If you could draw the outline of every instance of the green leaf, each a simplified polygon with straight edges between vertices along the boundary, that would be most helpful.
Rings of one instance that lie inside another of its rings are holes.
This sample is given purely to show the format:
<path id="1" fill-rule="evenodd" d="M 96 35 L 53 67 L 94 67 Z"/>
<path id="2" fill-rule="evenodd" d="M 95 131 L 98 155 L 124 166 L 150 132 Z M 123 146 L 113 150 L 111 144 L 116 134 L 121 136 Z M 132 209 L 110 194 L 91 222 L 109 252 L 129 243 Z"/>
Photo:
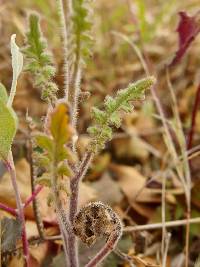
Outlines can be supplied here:
<path id="1" fill-rule="evenodd" d="M 20 221 L 16 219 L 13 219 L 5 217 L 1 220 L 1 248 L 2 252 L 4 252 L 15 249 L 16 247 L 17 242 L 21 237 L 21 230 L 22 230 Z"/>
<path id="2" fill-rule="evenodd" d="M 57 153 L 57 160 L 58 162 L 62 161 L 66 159 L 73 163 L 76 161 L 76 157 L 75 156 L 69 148 L 65 146 L 62 146 Z"/>
<path id="3" fill-rule="evenodd" d="M 35 153 L 34 155 L 36 162 L 37 166 L 45 168 L 45 172 L 42 176 L 37 179 L 37 182 L 50 187 L 51 185 L 51 176 L 55 177 L 59 184 L 59 177 L 64 176 L 72 177 L 73 173 L 71 169 L 68 165 L 68 163 L 73 163 L 77 160 L 74 154 L 67 145 L 72 141 L 72 136 L 74 132 L 70 122 L 70 112 L 68 104 L 62 101 L 58 101 L 56 105 L 48 114 L 48 135 L 40 133 L 36 135 L 35 139 L 37 147 L 42 149 L 41 153 Z"/>
<path id="4" fill-rule="evenodd" d="M 0 100 L 4 103 L 6 104 L 8 100 L 8 98 L 7 91 L 5 87 L 1 82 L 0 85 Z"/>
<path id="5" fill-rule="evenodd" d="M 49 187 L 51 187 L 51 177 L 49 173 L 44 173 L 42 176 L 38 177 L 37 176 L 36 182 L 37 184 Z"/>
<path id="6" fill-rule="evenodd" d="M 106 117 L 106 116 L 105 112 L 102 111 L 97 108 L 93 107 L 92 110 L 92 116 L 96 122 L 101 123 L 103 123 L 105 121 Z"/>
<path id="7" fill-rule="evenodd" d="M 15 113 L 11 107 L 5 106 L 7 105 L 0 100 L 0 158 L 5 160 L 6 159 L 11 148 L 12 143 L 16 133 L 17 127 L 17 118 L 15 114 Z"/>
<path id="8" fill-rule="evenodd" d="M 54 66 L 52 58 L 49 52 L 47 52 L 47 45 L 45 40 L 40 29 L 39 17 L 35 14 L 31 14 L 29 18 L 29 32 L 26 34 L 27 38 L 26 42 L 27 46 L 22 50 L 26 58 L 27 63 L 26 64 L 26 70 L 31 72 L 34 77 L 34 86 L 41 88 L 42 93 L 41 98 L 49 102 L 55 101 L 56 97 L 56 93 L 58 89 L 56 83 L 52 82 L 52 78 L 54 77 L 56 70 Z"/>
<path id="9" fill-rule="evenodd" d="M 35 160 L 36 158 L 36 163 L 39 167 L 43 167 L 48 168 L 50 164 L 50 160 L 49 157 L 45 156 L 45 155 L 38 152 L 35 152 L 34 155 Z"/>
<path id="10" fill-rule="evenodd" d="M 35 137 L 36 144 L 41 148 L 45 150 L 46 151 L 48 151 L 51 156 L 53 153 L 53 140 L 45 134 L 37 134 Z"/>
<path id="11" fill-rule="evenodd" d="M 132 110 L 132 106 L 129 101 L 131 101 L 144 98 L 144 92 L 151 86 L 155 83 L 155 78 L 150 76 L 144 79 L 142 79 L 134 83 L 129 84 L 127 88 L 118 91 L 115 98 L 108 96 L 105 98 L 104 105 L 104 111 L 102 111 L 97 108 L 93 107 L 92 110 L 92 116 L 94 121 L 94 125 L 88 128 L 87 130 L 90 134 L 92 138 L 92 142 L 91 143 L 90 148 L 94 153 L 96 150 L 104 148 L 105 142 L 111 140 L 112 136 L 112 126 L 120 127 L 121 123 L 121 115 L 120 111 L 131 112 Z"/>
<path id="12" fill-rule="evenodd" d="M 74 71 L 75 64 L 81 64 L 81 68 L 86 66 L 86 62 L 89 58 L 91 54 L 91 47 L 93 42 L 93 38 L 91 36 L 91 30 L 93 25 L 91 17 L 92 12 L 91 11 L 91 1 L 87 0 L 72 0 L 72 10 L 71 15 L 72 13 L 70 24 L 71 22 L 70 33 L 70 47 L 68 47 L 70 54 L 69 52 L 70 71 Z M 73 77 L 73 72 L 72 75 Z"/>
<path id="13" fill-rule="evenodd" d="M 73 174 L 72 170 L 70 168 L 66 163 L 62 163 L 60 167 L 59 165 L 57 172 L 58 172 L 58 175 L 62 176 L 66 176 L 71 177 Z"/>
<path id="14" fill-rule="evenodd" d="M 117 128 L 119 128 L 121 124 L 121 119 L 117 113 L 113 113 L 110 117 L 110 123 L 116 127 Z"/>

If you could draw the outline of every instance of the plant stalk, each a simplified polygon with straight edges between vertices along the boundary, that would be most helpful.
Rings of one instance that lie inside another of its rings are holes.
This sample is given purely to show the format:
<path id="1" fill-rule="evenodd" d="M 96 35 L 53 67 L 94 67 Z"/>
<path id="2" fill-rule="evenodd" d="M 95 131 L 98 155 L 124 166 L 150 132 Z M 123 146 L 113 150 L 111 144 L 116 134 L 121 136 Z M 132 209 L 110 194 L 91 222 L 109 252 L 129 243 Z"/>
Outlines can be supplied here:
<path id="1" fill-rule="evenodd" d="M 26 200 L 24 204 L 24 208 L 26 208 L 30 203 L 34 201 L 36 197 L 40 192 L 43 188 L 43 186 L 38 186 L 28 199 Z"/>
<path id="2" fill-rule="evenodd" d="M 93 157 L 93 154 L 88 152 L 83 159 L 79 167 L 78 171 L 72 179 L 71 178 L 70 184 L 71 192 L 69 208 L 69 220 L 72 226 L 76 214 L 78 209 L 78 203 L 79 191 L 80 183 L 87 171 Z M 73 233 L 70 233 L 68 237 L 69 258 L 70 266 L 71 267 L 77 267 L 78 265 L 77 259 L 78 255 L 78 248 L 77 244 L 76 237 Z"/>
<path id="3" fill-rule="evenodd" d="M 59 13 L 60 22 L 61 30 L 61 36 L 63 44 L 64 58 L 64 63 L 63 72 L 65 77 L 64 78 L 64 83 L 65 89 L 64 87 L 65 96 L 65 100 L 68 101 L 69 89 L 69 82 L 70 78 L 69 71 L 68 52 L 68 31 L 66 25 L 66 21 L 64 9 L 64 5 L 63 0 L 57 0 L 58 9 Z"/>
<path id="4" fill-rule="evenodd" d="M 61 236 L 63 241 L 63 245 L 65 256 L 65 261 L 66 267 L 69 266 L 69 261 L 68 256 L 69 252 L 68 241 L 68 236 L 71 231 L 68 221 L 66 217 L 62 208 L 62 204 L 59 195 L 59 191 L 57 187 L 57 177 L 56 170 L 57 162 L 54 160 L 52 168 L 52 190 L 54 197 L 54 203 L 58 220 L 59 228 L 60 228 Z"/>
<path id="5" fill-rule="evenodd" d="M 23 252 L 25 261 L 25 265 L 26 267 L 30 267 L 30 257 L 28 243 L 25 224 L 25 219 L 22 201 L 20 195 L 17 183 L 16 172 L 14 164 L 12 152 L 10 151 L 6 162 L 6 166 L 10 175 L 13 187 L 15 194 L 16 203 L 17 207 L 17 213 L 22 226 L 22 236 Z"/>
<path id="6" fill-rule="evenodd" d="M 111 253 L 114 249 L 119 239 L 120 235 L 119 236 L 118 232 L 113 232 L 115 233 L 112 233 L 108 240 L 101 250 L 97 253 L 93 259 L 89 261 L 89 263 L 84 266 L 87 267 L 93 267 L 97 266 L 97 264 L 101 263 L 107 255 Z"/>

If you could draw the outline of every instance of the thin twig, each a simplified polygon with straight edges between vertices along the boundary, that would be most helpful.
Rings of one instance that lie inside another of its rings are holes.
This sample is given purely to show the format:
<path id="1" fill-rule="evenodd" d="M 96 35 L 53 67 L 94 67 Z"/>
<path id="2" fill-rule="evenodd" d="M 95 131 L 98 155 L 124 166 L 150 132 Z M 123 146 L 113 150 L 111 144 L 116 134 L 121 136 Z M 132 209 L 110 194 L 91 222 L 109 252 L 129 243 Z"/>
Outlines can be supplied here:
<path id="1" fill-rule="evenodd" d="M 162 230 L 162 242 L 161 249 L 162 259 L 164 258 L 165 248 L 166 231 L 166 225 L 165 227 L 166 218 L 166 214 L 165 216 L 166 210 L 166 205 L 165 201 L 166 191 L 166 177 L 164 174 L 162 181 L 162 213 L 161 211 L 162 215 L 162 225 L 163 223 Z"/>
<path id="2" fill-rule="evenodd" d="M 123 231 L 126 232 L 140 231 L 145 230 L 149 230 L 162 229 L 163 225 L 162 221 L 161 223 L 150 224 L 142 225 L 130 226 L 124 227 Z M 165 223 L 165 228 L 174 227 L 186 225 L 188 220 L 187 219 L 183 219 L 183 220 L 170 221 Z M 200 224 L 200 217 L 196 218 L 193 218 L 189 220 L 189 223 L 192 224 Z"/>
<path id="3" fill-rule="evenodd" d="M 186 234 L 185 255 L 186 253 L 185 262 L 185 267 L 188 267 L 189 261 L 189 247 L 190 231 L 190 227 L 189 220 L 191 216 L 191 176 L 189 162 L 187 156 L 187 147 L 184 133 L 182 127 L 181 121 L 178 110 L 178 106 L 175 94 L 172 85 L 169 74 L 169 71 L 167 67 L 166 72 L 167 81 L 171 96 L 173 103 L 173 111 L 176 123 L 176 133 L 179 144 L 180 147 L 183 160 L 183 166 L 185 183 L 186 183 L 185 193 L 187 209 L 187 217 L 186 215 L 187 221 L 186 230 Z"/>
<path id="4" fill-rule="evenodd" d="M 43 188 L 43 186 L 38 186 L 29 198 L 25 201 L 24 206 L 25 209 L 32 201 L 33 203 L 33 201 Z"/>
<path id="5" fill-rule="evenodd" d="M 166 233 L 165 238 L 165 248 L 162 261 L 162 267 L 166 267 L 167 265 L 167 257 L 169 246 L 170 241 L 171 237 L 171 233 Z"/>

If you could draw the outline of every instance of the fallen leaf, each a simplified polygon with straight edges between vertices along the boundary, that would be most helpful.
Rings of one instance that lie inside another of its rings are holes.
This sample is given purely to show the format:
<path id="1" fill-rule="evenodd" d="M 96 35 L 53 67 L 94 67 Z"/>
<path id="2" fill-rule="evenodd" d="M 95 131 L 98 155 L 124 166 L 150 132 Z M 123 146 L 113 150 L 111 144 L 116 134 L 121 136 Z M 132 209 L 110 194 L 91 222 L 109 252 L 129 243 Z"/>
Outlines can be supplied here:
<path id="1" fill-rule="evenodd" d="M 97 194 L 96 190 L 92 188 L 85 183 L 81 183 L 80 186 L 80 191 L 79 202 L 79 206 L 83 206 L 88 203 L 97 199 Z"/>
<path id="2" fill-rule="evenodd" d="M 160 195 L 153 193 L 152 194 L 153 189 L 146 188 L 146 178 L 135 169 L 135 168 L 123 165 L 118 165 L 112 164 L 110 168 L 111 168 L 111 170 L 114 174 L 117 179 L 120 186 L 122 190 L 130 202 L 151 203 L 160 203 L 161 199 Z"/>
<path id="3" fill-rule="evenodd" d="M 122 200 L 123 196 L 123 195 L 117 182 L 113 180 L 108 172 L 105 172 L 99 180 L 95 182 L 91 183 L 91 187 L 95 189 L 98 193 L 98 200 L 110 205 L 111 206 L 118 203 Z M 105 188 L 108 188 L 108 190 L 105 190 Z"/>
<path id="4" fill-rule="evenodd" d="M 17 181 L 20 193 L 22 200 L 22 202 L 25 202 L 27 198 L 31 195 L 31 189 L 30 168 L 29 163 L 24 159 L 22 159 L 16 163 Z M 0 184 L 0 202 L 4 203 L 12 207 L 16 208 L 16 204 L 15 197 L 9 173 L 5 173 L 5 174 L 2 178 Z M 53 209 L 49 207 L 48 207 L 46 199 L 50 191 L 48 188 L 43 188 L 41 192 L 39 193 L 37 197 L 39 204 L 39 208 L 43 221 L 45 221 L 51 223 L 55 223 L 56 221 L 56 216 Z M 31 203 L 25 210 L 25 214 L 26 218 L 33 219 L 34 217 L 32 206 Z"/>

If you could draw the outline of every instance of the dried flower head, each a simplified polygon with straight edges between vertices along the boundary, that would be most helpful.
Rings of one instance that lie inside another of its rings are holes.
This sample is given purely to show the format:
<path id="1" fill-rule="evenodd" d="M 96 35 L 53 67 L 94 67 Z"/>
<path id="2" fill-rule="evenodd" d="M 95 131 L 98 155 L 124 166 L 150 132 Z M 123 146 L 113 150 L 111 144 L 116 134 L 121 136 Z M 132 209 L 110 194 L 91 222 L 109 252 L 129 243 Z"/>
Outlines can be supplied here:
<path id="1" fill-rule="evenodd" d="M 73 224 L 73 228 L 74 232 L 82 241 L 83 242 L 90 246 L 95 243 L 98 238 L 103 237 L 103 236 L 107 238 L 112 234 L 118 235 L 118 239 L 121 236 L 122 228 L 121 222 L 118 216 L 112 209 L 112 208 L 100 202 L 93 202 L 83 207 L 76 216 Z"/>

